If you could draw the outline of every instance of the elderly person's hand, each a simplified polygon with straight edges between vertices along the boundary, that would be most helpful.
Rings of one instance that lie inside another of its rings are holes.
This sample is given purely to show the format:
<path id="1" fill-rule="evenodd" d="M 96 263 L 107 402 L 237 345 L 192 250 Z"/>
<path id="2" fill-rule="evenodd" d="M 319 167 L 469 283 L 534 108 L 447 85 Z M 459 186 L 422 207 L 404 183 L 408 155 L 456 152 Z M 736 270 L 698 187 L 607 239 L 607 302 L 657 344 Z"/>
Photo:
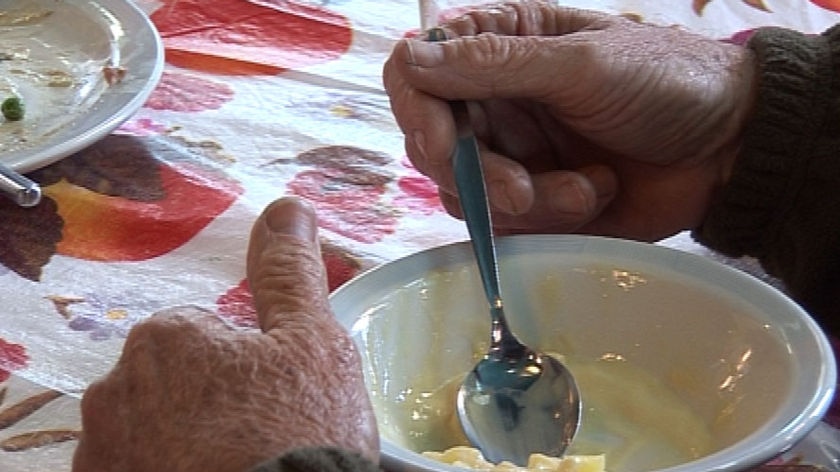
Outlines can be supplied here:
<path id="1" fill-rule="evenodd" d="M 583 232 L 655 240 L 699 225 L 717 188 L 725 183 L 739 145 L 740 133 L 753 105 L 754 58 L 747 49 L 693 34 L 679 28 L 641 24 L 619 16 L 560 7 L 548 2 L 519 2 L 482 7 L 442 25 L 451 41 L 431 43 L 411 38 L 398 42 L 384 67 L 384 82 L 397 121 L 405 135 L 407 155 L 416 167 L 437 183 L 445 208 L 460 217 L 450 159 L 454 146 L 454 125 L 446 100 L 469 99 L 471 115 L 481 150 L 497 232 Z"/>
<path id="2" fill-rule="evenodd" d="M 374 417 L 363 381 L 359 356 L 345 330 L 334 319 L 327 300 L 328 290 L 318 245 L 316 220 L 311 208 L 296 200 L 284 199 L 269 205 L 252 229 L 248 258 L 248 276 L 262 332 L 234 332 L 211 314 L 191 307 L 178 308 L 159 313 L 134 328 L 126 341 L 121 359 L 106 377 L 90 386 L 82 399 L 83 433 L 72 465 L 75 472 L 190 471 L 243 472 L 265 460 L 299 448 L 327 446 L 352 451 L 378 464 L 378 435 Z"/>

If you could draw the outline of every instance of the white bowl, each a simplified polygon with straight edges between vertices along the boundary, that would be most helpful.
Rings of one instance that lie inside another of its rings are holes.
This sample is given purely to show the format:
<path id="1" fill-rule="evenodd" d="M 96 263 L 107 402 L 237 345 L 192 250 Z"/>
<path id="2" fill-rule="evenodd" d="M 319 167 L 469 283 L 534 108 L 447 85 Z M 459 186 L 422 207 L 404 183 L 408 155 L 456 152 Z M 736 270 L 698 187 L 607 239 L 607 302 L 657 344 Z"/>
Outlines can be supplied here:
<path id="1" fill-rule="evenodd" d="M 616 418 L 624 414 L 625 405 L 665 405 L 672 399 L 701 423 L 682 424 L 673 413 L 656 420 L 657 409 L 641 407 L 636 431 L 654 431 L 667 437 L 695 430 L 686 441 L 703 439 L 701 448 L 690 442 L 695 457 L 669 460 L 658 448 L 622 456 L 617 452 L 606 452 L 606 466 L 610 472 L 650 471 L 687 472 L 738 471 L 763 463 L 794 445 L 817 424 L 829 405 L 836 381 L 835 360 L 825 335 L 805 312 L 776 289 L 747 274 L 703 257 L 649 244 L 600 237 L 544 235 L 504 237 L 497 240 L 502 291 L 511 327 L 527 345 L 566 356 L 572 371 L 580 381 L 590 377 L 582 365 L 638 370 L 671 391 L 665 397 L 662 389 L 648 395 L 634 387 L 636 381 L 615 384 L 615 371 L 581 386 L 584 404 L 583 428 L 571 452 L 597 453 L 602 439 L 605 453 L 616 435 L 587 430 L 587 407 L 595 403 L 600 382 L 613 382 L 610 392 L 626 387 L 618 398 L 622 411 L 596 408 Z M 466 242 L 431 249 L 372 269 L 337 289 L 330 299 L 338 320 L 350 330 L 362 354 L 366 378 L 380 427 L 383 466 L 390 471 L 461 471 L 424 457 L 412 449 L 445 448 L 443 431 L 424 435 L 410 415 L 419 411 L 409 403 L 466 373 L 486 348 L 490 321 L 470 245 Z"/>

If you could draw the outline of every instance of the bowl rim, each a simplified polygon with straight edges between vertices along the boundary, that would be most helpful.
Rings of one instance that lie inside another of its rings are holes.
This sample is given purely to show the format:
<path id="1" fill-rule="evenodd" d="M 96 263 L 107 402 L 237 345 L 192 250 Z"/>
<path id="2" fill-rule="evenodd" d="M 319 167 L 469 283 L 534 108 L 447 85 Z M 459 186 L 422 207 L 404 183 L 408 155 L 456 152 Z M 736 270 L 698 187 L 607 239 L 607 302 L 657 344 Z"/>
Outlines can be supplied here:
<path id="1" fill-rule="evenodd" d="M 792 317 L 801 323 L 799 335 L 806 338 L 822 363 L 815 366 L 810 364 L 803 370 L 794 365 L 794 374 L 799 377 L 806 376 L 780 407 L 760 428 L 733 444 L 696 460 L 651 472 L 710 472 L 742 470 L 762 464 L 787 451 L 803 438 L 819 423 L 829 407 L 835 392 L 837 378 L 835 357 L 827 336 L 808 313 L 780 290 L 755 276 L 706 256 L 656 244 L 603 236 L 546 234 L 542 235 L 516 235 L 499 237 L 496 241 L 499 258 L 530 253 L 536 250 L 598 255 L 610 259 L 622 259 L 677 272 L 684 276 L 698 278 L 722 288 L 738 287 L 748 289 L 748 293 L 737 292 L 733 295 L 753 306 L 775 306 L 775 311 Z M 337 319 L 349 332 L 356 320 L 344 314 L 342 306 L 371 288 L 402 279 L 409 281 L 432 269 L 467 263 L 474 257 L 467 239 L 433 247 L 389 261 L 364 271 L 333 291 L 330 302 Z M 380 435 L 382 465 L 388 470 L 399 470 L 433 472 L 444 471 L 461 471 L 465 469 L 444 464 L 399 446 L 394 442 Z M 361 284 L 362 280 L 382 283 Z"/>

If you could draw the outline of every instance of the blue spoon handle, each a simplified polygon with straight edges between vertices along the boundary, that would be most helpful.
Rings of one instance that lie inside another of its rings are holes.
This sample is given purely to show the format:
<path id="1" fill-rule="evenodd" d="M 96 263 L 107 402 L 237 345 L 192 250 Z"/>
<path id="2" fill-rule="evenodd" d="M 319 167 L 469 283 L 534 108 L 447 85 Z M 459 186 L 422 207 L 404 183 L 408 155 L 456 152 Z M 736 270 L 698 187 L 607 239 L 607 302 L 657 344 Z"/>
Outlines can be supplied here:
<path id="1" fill-rule="evenodd" d="M 453 101 L 451 105 L 457 129 L 457 140 L 453 163 L 453 167 L 458 195 L 482 279 L 486 296 L 491 308 L 501 308 L 501 298 L 495 246 L 483 170 L 480 159 L 477 143 L 471 129 L 466 104 L 462 101 Z"/>
<path id="2" fill-rule="evenodd" d="M 478 146 L 471 124 L 466 102 L 457 100 L 450 102 L 457 133 L 457 140 L 453 160 L 453 167 L 458 196 L 470 237 L 487 299 L 491 309 L 491 313 L 495 322 L 501 313 L 502 305 L 494 239 L 483 171 Z M 427 31 L 427 40 L 432 41 L 445 41 L 448 37 L 443 29 L 436 27 Z"/>

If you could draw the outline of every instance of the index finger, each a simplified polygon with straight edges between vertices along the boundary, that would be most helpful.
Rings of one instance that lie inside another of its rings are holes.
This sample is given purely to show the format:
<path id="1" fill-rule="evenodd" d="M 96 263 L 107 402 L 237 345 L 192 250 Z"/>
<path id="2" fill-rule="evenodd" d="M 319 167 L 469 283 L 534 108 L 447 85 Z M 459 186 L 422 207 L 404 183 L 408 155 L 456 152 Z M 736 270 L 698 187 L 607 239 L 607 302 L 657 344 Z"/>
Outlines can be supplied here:
<path id="1" fill-rule="evenodd" d="M 301 199 L 286 197 L 269 204 L 254 224 L 250 236 L 247 260 L 247 275 L 261 329 L 266 333 L 281 328 L 290 321 L 297 323 L 331 315 L 328 299 L 329 292 L 326 273 L 321 257 L 317 233 L 317 221 L 314 209 Z"/>
<path id="2" fill-rule="evenodd" d="M 627 20 L 602 12 L 562 7 L 546 2 L 517 2 L 475 9 L 440 26 L 452 40 L 432 43 L 415 39 L 403 39 L 395 45 L 385 69 L 386 89 L 391 97 L 402 87 L 408 86 L 434 96 L 449 99 L 482 100 L 492 98 L 524 98 L 543 99 L 558 87 L 566 88 L 579 79 L 575 73 L 586 61 L 593 60 L 593 47 L 601 43 L 601 38 L 592 35 Z"/>
<path id="3" fill-rule="evenodd" d="M 556 1 L 534 0 L 522 0 L 488 4 L 474 8 L 440 25 L 446 30 L 449 37 L 475 36 L 482 33 L 492 33 L 505 36 L 558 36 L 577 32 L 582 30 L 591 29 L 600 22 L 611 18 L 609 14 L 602 12 L 557 5 Z"/>
<path id="4" fill-rule="evenodd" d="M 410 161 L 419 171 L 439 184 L 449 179 L 450 169 L 449 157 L 454 149 L 455 135 L 455 127 L 448 102 L 440 98 L 422 91 L 407 83 L 400 74 L 394 72 L 399 69 L 393 65 L 393 60 L 401 60 L 399 56 L 392 56 L 385 64 L 383 71 L 383 83 L 388 94 L 393 115 L 405 138 L 405 148 Z"/>

